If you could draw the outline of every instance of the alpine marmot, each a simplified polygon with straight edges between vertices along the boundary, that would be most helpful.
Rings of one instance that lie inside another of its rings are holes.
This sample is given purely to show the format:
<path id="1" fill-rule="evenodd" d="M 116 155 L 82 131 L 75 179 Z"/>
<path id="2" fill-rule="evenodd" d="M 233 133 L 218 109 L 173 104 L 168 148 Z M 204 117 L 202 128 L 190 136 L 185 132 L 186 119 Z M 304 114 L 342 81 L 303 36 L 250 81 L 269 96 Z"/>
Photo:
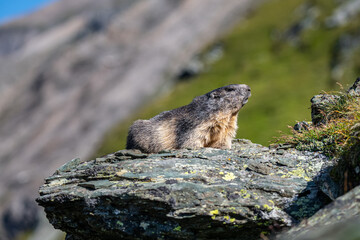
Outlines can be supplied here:
<path id="1" fill-rule="evenodd" d="M 250 87 L 244 84 L 234 84 L 222 87 L 200 96 L 194 98 L 190 104 L 168 111 L 163 112 L 156 116 L 148 120 L 136 120 L 130 128 L 127 139 L 127 149 L 137 149 L 147 153 L 155 153 L 164 150 L 187 148 L 194 149 L 205 147 L 209 147 L 225 149 L 231 149 L 231 140 L 235 137 L 237 128 L 237 116 L 240 109 L 247 103 L 248 99 L 251 95 L 250 91 Z"/>

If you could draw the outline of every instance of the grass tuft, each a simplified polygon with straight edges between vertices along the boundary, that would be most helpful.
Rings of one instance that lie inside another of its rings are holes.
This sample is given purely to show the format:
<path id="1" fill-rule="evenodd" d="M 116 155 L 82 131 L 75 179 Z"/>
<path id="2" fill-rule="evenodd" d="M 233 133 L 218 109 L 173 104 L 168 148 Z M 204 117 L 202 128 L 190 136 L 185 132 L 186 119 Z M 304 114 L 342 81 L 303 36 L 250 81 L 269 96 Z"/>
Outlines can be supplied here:
<path id="1" fill-rule="evenodd" d="M 322 124 L 318 126 L 311 125 L 306 131 L 299 131 L 292 130 L 292 135 L 284 135 L 276 139 L 277 142 L 285 142 L 293 145 L 299 150 L 316 151 L 320 151 L 329 157 L 340 157 L 347 153 L 355 145 L 360 143 L 360 106 L 358 97 L 355 97 L 344 93 L 340 93 L 340 97 L 338 101 L 334 101 L 326 105 L 324 112 L 324 116 L 326 119 L 326 124 Z"/>

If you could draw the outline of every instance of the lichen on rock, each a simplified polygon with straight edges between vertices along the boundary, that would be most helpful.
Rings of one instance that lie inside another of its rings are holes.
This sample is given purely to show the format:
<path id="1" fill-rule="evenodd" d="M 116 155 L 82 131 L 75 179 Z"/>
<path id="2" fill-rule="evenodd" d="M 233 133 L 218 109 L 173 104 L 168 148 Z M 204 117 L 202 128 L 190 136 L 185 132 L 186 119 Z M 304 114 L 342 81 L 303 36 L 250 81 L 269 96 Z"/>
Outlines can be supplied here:
<path id="1" fill-rule="evenodd" d="M 329 172 L 333 163 L 322 154 L 298 151 L 292 148 L 281 146 L 266 147 L 252 143 L 248 140 L 234 140 L 232 150 L 206 148 L 195 150 L 184 149 L 154 154 L 144 154 L 138 151 L 122 150 L 94 160 L 83 162 L 76 159 L 56 171 L 54 175 L 47 178 L 45 183 L 40 189 L 39 205 L 43 206 L 51 224 L 67 233 L 67 239 L 88 239 L 88 235 L 95 239 L 217 239 L 256 239 L 262 234 L 269 233 L 269 226 L 274 225 L 281 227 L 290 226 L 304 218 L 309 217 L 331 200 L 322 190 L 324 177 L 330 181 Z"/>

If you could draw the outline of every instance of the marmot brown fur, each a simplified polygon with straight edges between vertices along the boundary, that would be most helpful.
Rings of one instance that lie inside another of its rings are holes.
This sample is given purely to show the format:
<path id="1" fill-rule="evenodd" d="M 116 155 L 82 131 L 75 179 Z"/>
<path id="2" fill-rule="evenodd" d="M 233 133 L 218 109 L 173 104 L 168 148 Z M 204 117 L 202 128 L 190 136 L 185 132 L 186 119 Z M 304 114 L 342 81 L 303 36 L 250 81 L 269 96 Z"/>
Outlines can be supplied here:
<path id="1" fill-rule="evenodd" d="M 138 149 L 143 152 L 150 153 L 158 152 L 163 150 L 187 148 L 196 149 L 204 147 L 209 147 L 225 149 L 231 148 L 231 140 L 235 137 L 237 128 L 237 116 L 239 111 L 248 100 L 251 94 L 249 86 L 242 84 L 234 84 L 219 88 L 200 96 L 194 98 L 190 104 L 168 111 L 163 112 L 156 116 L 148 120 L 136 120 L 130 128 L 127 139 L 127 149 Z"/>

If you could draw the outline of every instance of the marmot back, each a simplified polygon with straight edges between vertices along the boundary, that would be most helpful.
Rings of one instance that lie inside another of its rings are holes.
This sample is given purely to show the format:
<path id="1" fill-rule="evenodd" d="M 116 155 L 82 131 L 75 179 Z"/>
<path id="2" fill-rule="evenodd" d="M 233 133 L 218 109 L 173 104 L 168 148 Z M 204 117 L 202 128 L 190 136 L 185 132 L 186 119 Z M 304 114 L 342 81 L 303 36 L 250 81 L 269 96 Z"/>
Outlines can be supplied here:
<path id="1" fill-rule="evenodd" d="M 138 149 L 143 152 L 150 153 L 158 152 L 164 150 L 187 148 L 196 149 L 204 147 L 209 147 L 225 149 L 231 148 L 231 140 L 235 137 L 237 128 L 237 116 L 239 111 L 245 104 L 251 95 L 249 86 L 242 84 L 234 84 L 219 88 L 200 96 L 194 98 L 190 104 L 173 110 L 163 112 L 156 116 L 148 120 L 136 120 L 130 128 L 127 139 L 127 149 Z"/>

